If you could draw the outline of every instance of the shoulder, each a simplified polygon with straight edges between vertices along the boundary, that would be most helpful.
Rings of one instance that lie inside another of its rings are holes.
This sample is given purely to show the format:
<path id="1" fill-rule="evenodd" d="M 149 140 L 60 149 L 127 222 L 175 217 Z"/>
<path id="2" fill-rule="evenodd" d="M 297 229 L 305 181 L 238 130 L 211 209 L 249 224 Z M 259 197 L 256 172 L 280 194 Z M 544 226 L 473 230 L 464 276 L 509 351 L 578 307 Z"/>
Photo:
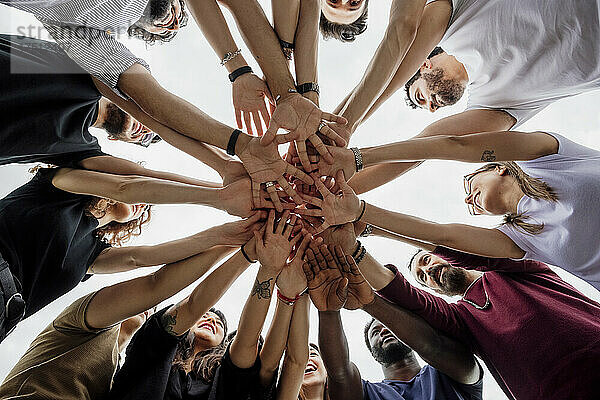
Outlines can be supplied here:
<path id="1" fill-rule="evenodd" d="M 459 395 L 463 398 L 474 400 L 478 400 L 483 398 L 483 370 L 478 361 L 477 365 L 480 371 L 480 376 L 478 381 L 472 384 L 463 384 L 456 381 L 437 369 L 429 365 L 425 365 L 415 379 L 419 379 L 422 381 L 426 381 L 436 392 L 440 394 L 442 393 L 447 396 L 450 394 Z"/>

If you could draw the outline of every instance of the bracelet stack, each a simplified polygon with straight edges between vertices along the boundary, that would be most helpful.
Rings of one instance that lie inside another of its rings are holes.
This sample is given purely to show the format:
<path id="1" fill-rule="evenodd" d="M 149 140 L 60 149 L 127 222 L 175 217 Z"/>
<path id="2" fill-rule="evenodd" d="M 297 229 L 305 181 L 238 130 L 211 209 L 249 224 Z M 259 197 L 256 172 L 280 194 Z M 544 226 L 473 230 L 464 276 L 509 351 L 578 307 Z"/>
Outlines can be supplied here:
<path id="1" fill-rule="evenodd" d="M 364 166 L 363 161 L 362 154 L 358 148 L 354 147 L 349 149 L 354 153 L 356 173 L 357 172 L 361 170 L 362 170 Z"/>
<path id="2" fill-rule="evenodd" d="M 357 265 L 359 265 L 361 261 L 362 261 L 366 254 L 366 248 L 359 242 L 361 241 L 357 241 L 358 245 L 357 249 L 355 251 L 352 256 L 352 257 Z"/>
<path id="3" fill-rule="evenodd" d="M 284 55 L 287 60 L 291 60 L 294 49 L 294 43 L 291 43 L 280 39 L 279 41 L 282 51 Z"/>

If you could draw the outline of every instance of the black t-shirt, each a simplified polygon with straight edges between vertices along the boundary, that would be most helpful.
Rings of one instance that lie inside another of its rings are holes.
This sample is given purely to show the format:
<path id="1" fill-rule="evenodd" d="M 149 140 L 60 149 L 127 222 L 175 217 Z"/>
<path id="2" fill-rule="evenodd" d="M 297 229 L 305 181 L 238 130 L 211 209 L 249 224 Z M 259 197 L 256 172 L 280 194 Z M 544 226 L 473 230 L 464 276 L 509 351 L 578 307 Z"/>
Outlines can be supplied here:
<path id="1" fill-rule="evenodd" d="M 102 250 L 111 246 L 94 235 L 99 222 L 95 218 L 86 214 L 85 209 L 90 197 L 71 193 L 55 188 L 51 182 L 56 169 L 41 169 L 31 181 L 13 191 L 0 201 L 0 252 L 9 265 L 10 269 L 22 286 L 22 293 L 27 304 L 26 318 L 72 289 L 85 277 L 87 269 L 95 260 Z"/>
<path id="2" fill-rule="evenodd" d="M 244 400 L 257 398 L 254 394 L 257 390 L 260 361 L 258 357 L 252 367 L 245 369 L 239 368 L 231 361 L 228 347 L 220 365 L 217 369 L 213 382 L 206 382 L 192 373 L 188 374 L 181 369 L 172 366 L 178 343 L 187 336 L 176 337 L 167 333 L 161 325 L 160 318 L 169 307 L 166 307 L 149 318 L 135 334 L 127 348 L 125 362 L 115 376 L 109 399 L 114 400 L 132 400 L 136 399 L 153 400 Z"/>
<path id="3" fill-rule="evenodd" d="M 42 162 L 62 166 L 73 166 L 85 158 L 103 155 L 96 138 L 89 133 L 88 128 L 96 121 L 98 102 L 101 97 L 90 76 L 70 59 L 56 44 L 36 39 L 0 34 L 0 165 L 15 163 Z"/>

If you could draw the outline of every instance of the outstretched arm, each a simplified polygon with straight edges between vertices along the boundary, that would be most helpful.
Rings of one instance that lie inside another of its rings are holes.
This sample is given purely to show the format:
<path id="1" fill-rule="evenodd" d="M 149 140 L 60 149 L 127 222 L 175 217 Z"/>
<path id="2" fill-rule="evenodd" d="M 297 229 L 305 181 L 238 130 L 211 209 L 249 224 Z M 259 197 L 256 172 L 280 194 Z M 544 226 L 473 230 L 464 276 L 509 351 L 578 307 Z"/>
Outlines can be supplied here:
<path id="1" fill-rule="evenodd" d="M 417 161 L 434 159 L 470 162 L 513 161 L 534 159 L 558 152 L 558 141 L 551 135 L 541 132 L 526 133 L 511 131 L 473 133 L 459 136 L 449 135 L 444 135 L 425 137 L 418 137 L 403 141 L 379 146 L 364 148 L 359 150 L 362 157 L 363 166 L 367 168 L 380 164 L 402 161 Z M 353 175 L 356 169 L 356 164 L 354 154 L 351 149 L 332 147 L 328 147 L 335 160 L 331 165 L 320 160 L 317 164 L 320 175 L 333 175 L 338 169 L 343 169 L 347 179 Z"/>
<path id="2" fill-rule="evenodd" d="M 354 131 L 371 106 L 389 84 L 398 69 L 415 38 L 421 19 L 425 5 L 425 0 L 394 0 L 391 5 L 390 17 L 384 37 L 377 49 L 363 77 L 348 99 L 346 104 L 342 111 L 342 115 L 348 119 L 350 123 L 349 128 Z"/>
<path id="3" fill-rule="evenodd" d="M 350 361 L 348 344 L 344 331 L 339 310 L 337 311 L 319 311 L 319 331 L 318 335 L 322 358 L 327 372 L 329 396 L 331 400 L 340 400 L 344 399 L 353 400 L 363 400 L 363 395 L 362 384 L 360 372 L 354 363 Z"/>
<path id="4" fill-rule="evenodd" d="M 253 235 L 254 230 L 258 230 L 264 224 L 260 220 L 263 215 L 258 211 L 249 219 L 232 222 L 217 226 L 191 236 L 156 245 L 143 246 L 112 247 L 103 251 L 89 268 L 88 273 L 114 273 L 126 271 L 142 267 L 147 267 L 170 263 L 185 259 L 219 245 L 224 246 L 239 246 L 247 242 Z"/>
<path id="5" fill-rule="evenodd" d="M 248 368 L 254 365 L 258 351 L 258 340 L 268 311 L 277 277 L 284 266 L 294 244 L 298 242 L 300 235 L 290 239 L 293 224 L 288 224 L 289 211 L 285 211 L 275 229 L 275 211 L 270 211 L 265 228 L 261 233 L 255 233 L 256 245 L 256 252 L 261 265 L 255 279 L 254 285 L 242 312 L 238 326 L 238 332 L 233 341 L 230 348 L 231 361 L 239 368 Z"/>
<path id="6" fill-rule="evenodd" d="M 309 330 L 309 310 L 310 303 L 307 295 L 303 295 L 295 304 L 288 335 L 286 352 L 283 364 L 277 392 L 277 400 L 297 400 L 302 383 L 304 373 L 309 356 L 308 340 Z"/>
<path id="7" fill-rule="evenodd" d="M 298 85 L 311 82 L 318 83 L 318 54 L 319 32 L 320 5 L 318 0 L 300 0 L 300 9 L 295 38 L 294 65 L 295 65 L 296 79 Z M 319 94 L 313 91 L 309 91 L 302 95 L 318 106 L 319 104 Z"/>
<path id="8" fill-rule="evenodd" d="M 477 109 L 478 110 L 470 110 L 444 118 L 433 123 L 423 130 L 417 137 L 427 137 L 441 135 L 446 135 L 459 136 L 473 133 L 503 131 L 507 131 L 513 126 L 516 120 L 505 111 Z M 350 186 L 359 194 L 364 193 L 380 186 L 394 179 L 420 164 L 420 162 L 405 162 L 401 163 L 392 163 L 384 165 L 379 165 L 368 168 L 356 174 L 350 181 Z"/>
<path id="9" fill-rule="evenodd" d="M 429 364 L 447 375 L 456 381 L 465 384 L 472 384 L 478 381 L 481 374 L 481 370 L 472 353 L 461 343 L 442 334 L 433 328 L 424 320 L 418 316 L 386 301 L 379 296 L 375 296 L 375 300 L 362 308 L 386 326 L 401 340 L 414 350 Z"/>
<path id="10" fill-rule="evenodd" d="M 90 327 L 98 329 L 109 327 L 127 318 L 145 311 L 173 295 L 192 283 L 206 272 L 220 259 L 233 250 L 227 247 L 216 247 L 197 255 L 165 266 L 151 274 L 123 282 L 101 289 L 89 303 L 86 314 L 86 322 Z"/>

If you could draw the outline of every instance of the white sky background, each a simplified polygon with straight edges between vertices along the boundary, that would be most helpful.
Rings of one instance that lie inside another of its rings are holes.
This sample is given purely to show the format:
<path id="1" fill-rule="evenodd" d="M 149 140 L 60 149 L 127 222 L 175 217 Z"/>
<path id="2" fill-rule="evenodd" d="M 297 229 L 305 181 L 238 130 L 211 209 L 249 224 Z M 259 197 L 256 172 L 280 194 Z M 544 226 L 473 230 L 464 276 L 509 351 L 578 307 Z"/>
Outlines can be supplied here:
<path id="1" fill-rule="evenodd" d="M 214 118 L 234 126 L 235 121 L 226 69 L 219 65 L 217 57 L 191 18 L 188 26 L 169 44 L 146 47 L 140 40 L 125 40 L 130 49 L 149 63 L 156 78 L 167 89 L 189 101 Z M 431 161 L 391 183 L 363 196 L 365 200 L 387 209 L 415 215 L 439 222 L 456 222 L 492 226 L 500 221 L 493 217 L 470 217 L 464 204 L 462 177 L 477 166 L 457 162 Z M 368 30 L 351 45 L 332 40 L 321 42 L 319 62 L 319 83 L 321 87 L 321 109 L 332 111 L 360 79 L 385 30 L 389 12 L 387 1 L 371 3 Z M 457 105 L 431 114 L 426 111 L 415 111 L 404 105 L 403 93 L 398 93 L 355 133 L 351 145 L 361 147 L 392 142 L 409 138 L 437 119 L 462 111 L 466 104 L 466 97 Z M 521 127 L 522 131 L 546 130 L 558 132 L 584 145 L 600 149 L 598 105 L 600 101 L 600 93 L 595 92 L 560 101 L 549 107 Z M 135 276 L 149 273 L 152 268 L 133 272 L 93 277 L 22 323 L 0 346 L 0 381 L 4 378 L 37 334 L 69 304 L 86 293 Z M 152 220 L 142 236 L 130 242 L 131 245 L 154 244 L 183 237 L 235 219 L 221 211 L 202 206 L 173 205 L 155 206 Z M 104 152 L 136 161 L 145 161 L 148 168 L 170 171 L 189 176 L 217 181 L 219 176 L 206 166 L 163 142 L 147 149 L 106 140 L 102 131 L 91 129 L 98 136 Z M 363 378 L 375 381 L 383 379 L 382 371 L 363 344 L 363 326 L 369 317 L 362 311 L 342 311 L 352 359 L 360 368 Z M 258 267 L 254 264 L 238 279 L 217 305 L 226 315 L 232 328 L 236 325 L 244 302 L 248 295 Z M 413 247 L 397 242 L 373 237 L 362 240 L 369 250 L 381 263 L 393 263 L 403 267 L 414 251 Z M 41 26 L 34 17 L 0 5 L 0 32 L 17 34 L 19 27 Z M 4 196 L 31 178 L 27 170 L 31 165 L 0 166 L 0 196 Z M 593 299 L 600 300 L 600 293 L 581 280 L 559 270 L 560 275 Z M 506 399 L 488 372 L 484 379 L 484 393 L 486 399 Z M 235 38 L 256 73 L 260 71 L 244 44 L 230 15 L 224 11 Z M 311 340 L 317 342 L 317 315 L 314 307 L 311 312 Z M 191 292 L 193 285 L 165 304 L 174 302 Z M 270 18 L 270 1 L 260 0 L 266 13 Z M 273 307 L 265 325 L 265 334 L 273 311 Z M 44 30 L 42 38 L 48 38 Z"/>

